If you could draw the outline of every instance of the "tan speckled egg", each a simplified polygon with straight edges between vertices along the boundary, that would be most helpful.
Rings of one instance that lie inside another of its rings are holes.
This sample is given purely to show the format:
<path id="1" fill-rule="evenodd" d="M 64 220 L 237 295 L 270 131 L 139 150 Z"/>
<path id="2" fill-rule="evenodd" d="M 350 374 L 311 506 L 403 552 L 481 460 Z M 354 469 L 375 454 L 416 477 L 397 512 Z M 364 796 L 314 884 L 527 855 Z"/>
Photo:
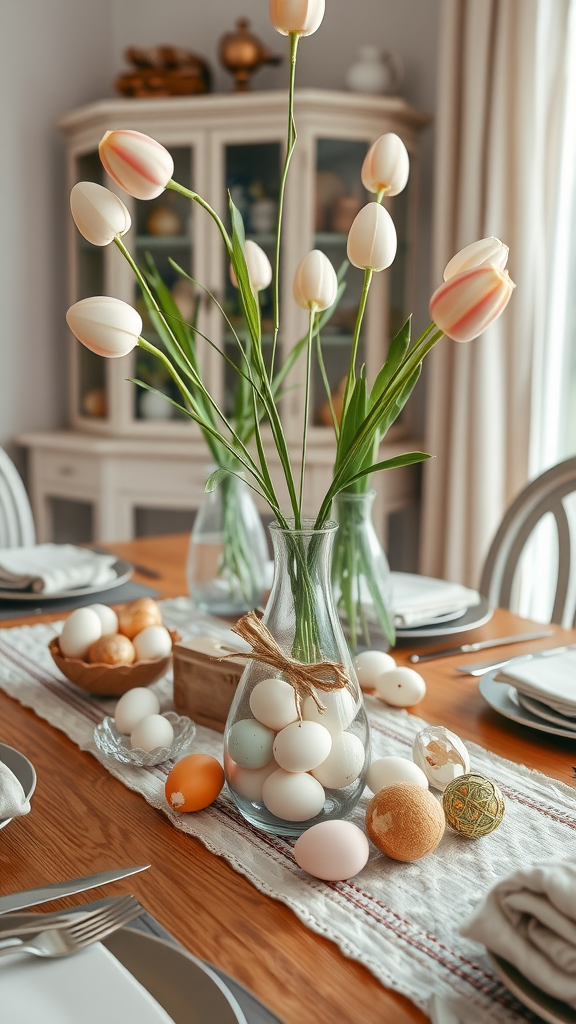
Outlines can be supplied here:
<path id="1" fill-rule="evenodd" d="M 133 644 L 126 636 L 119 634 L 105 635 L 93 643 L 90 648 L 88 654 L 88 662 L 93 663 L 111 665 L 130 664 L 134 663 L 136 656 L 135 650 Z"/>
<path id="2" fill-rule="evenodd" d="M 442 838 L 445 828 L 445 817 L 441 804 L 429 791 L 412 782 L 400 782 L 380 790 L 369 803 L 366 814 L 366 827 L 369 838 L 384 854 L 397 861 L 412 861 L 422 858 L 434 850 Z"/>
<path id="3" fill-rule="evenodd" d="M 146 628 L 153 625 L 162 625 L 161 611 L 155 601 L 148 597 L 144 597 L 128 603 L 119 611 L 119 632 L 131 640 Z"/>

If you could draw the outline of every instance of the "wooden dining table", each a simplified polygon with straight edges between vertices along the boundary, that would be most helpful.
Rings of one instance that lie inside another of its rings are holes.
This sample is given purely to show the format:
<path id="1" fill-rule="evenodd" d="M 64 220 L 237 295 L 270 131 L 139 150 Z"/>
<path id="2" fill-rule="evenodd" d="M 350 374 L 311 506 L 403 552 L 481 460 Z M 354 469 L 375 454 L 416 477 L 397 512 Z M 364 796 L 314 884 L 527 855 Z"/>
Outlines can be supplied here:
<path id="1" fill-rule="evenodd" d="M 210 853 L 200 842 L 173 827 L 168 818 L 115 778 L 91 755 L 78 749 L 67 736 L 0 691 L 0 740 L 21 750 L 33 762 L 39 778 L 30 813 L 0 832 L 0 890 L 2 894 L 38 886 L 43 883 L 90 874 L 121 865 L 151 864 L 151 870 L 89 894 L 91 900 L 131 890 L 145 908 L 191 952 L 214 964 L 248 988 L 286 1024 L 403 1024 L 426 1021 L 426 1016 L 407 999 L 386 988 L 357 961 L 345 957 L 333 943 L 308 929 L 285 905 L 264 895 L 224 860 Z M 454 666 L 483 659 L 479 653 L 435 660 L 420 666 L 428 691 L 414 713 L 431 723 L 440 724 L 510 760 L 534 768 L 574 786 L 576 751 L 573 741 L 529 730 L 502 717 L 488 707 L 478 692 L 478 678 L 457 673 Z M 159 598 L 185 594 L 186 536 L 143 538 L 109 547 L 121 557 L 159 574 L 157 578 L 136 574 L 134 578 L 157 589 Z M 458 643 L 508 636 L 540 627 L 505 610 L 496 610 L 488 624 L 458 636 Z M 554 627 L 554 636 L 505 648 L 502 652 L 520 654 L 576 642 L 576 632 Z M 60 613 L 1 621 L 1 628 L 63 617 Z M 404 644 L 394 652 L 399 664 L 407 664 L 411 648 Z M 71 907 L 87 897 L 77 896 L 66 902 Z M 498 657 L 502 649 L 494 648 L 485 657 Z M 61 903 L 44 905 L 43 910 L 56 909 Z"/>

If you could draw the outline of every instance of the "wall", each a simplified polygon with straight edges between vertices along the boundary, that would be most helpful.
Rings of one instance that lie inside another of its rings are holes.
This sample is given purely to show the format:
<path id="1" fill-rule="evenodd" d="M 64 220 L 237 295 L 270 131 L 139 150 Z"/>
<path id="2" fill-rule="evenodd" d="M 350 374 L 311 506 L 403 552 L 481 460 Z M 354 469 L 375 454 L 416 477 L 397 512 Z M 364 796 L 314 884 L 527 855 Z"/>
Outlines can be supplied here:
<path id="1" fill-rule="evenodd" d="M 0 165 L 0 222 L 2 229 L 0 264 L 0 446 L 23 430 L 64 426 L 66 419 L 66 381 L 64 316 L 66 307 L 64 235 L 67 211 L 63 145 L 52 124 L 65 111 L 107 93 L 112 75 L 112 0 L 4 0 L 0 55 L 0 106 L 4 148 Z"/>

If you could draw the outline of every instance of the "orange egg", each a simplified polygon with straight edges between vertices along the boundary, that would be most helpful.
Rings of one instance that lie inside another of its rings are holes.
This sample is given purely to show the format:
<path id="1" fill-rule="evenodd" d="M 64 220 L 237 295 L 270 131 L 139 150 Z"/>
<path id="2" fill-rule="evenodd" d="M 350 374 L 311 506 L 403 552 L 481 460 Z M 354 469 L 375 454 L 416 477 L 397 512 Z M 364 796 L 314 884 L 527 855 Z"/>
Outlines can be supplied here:
<path id="1" fill-rule="evenodd" d="M 168 775 L 165 786 L 166 799 L 173 809 L 185 812 L 191 812 L 203 809 L 210 805 L 218 796 L 224 784 L 224 771 L 217 759 L 207 754 L 197 753 L 186 756 L 176 763 Z"/>
<path id="2" fill-rule="evenodd" d="M 144 597 L 128 603 L 118 612 L 119 624 L 119 632 L 126 636 L 131 640 L 139 633 L 150 625 L 162 625 L 162 618 L 160 610 L 155 601 L 148 597 Z"/>

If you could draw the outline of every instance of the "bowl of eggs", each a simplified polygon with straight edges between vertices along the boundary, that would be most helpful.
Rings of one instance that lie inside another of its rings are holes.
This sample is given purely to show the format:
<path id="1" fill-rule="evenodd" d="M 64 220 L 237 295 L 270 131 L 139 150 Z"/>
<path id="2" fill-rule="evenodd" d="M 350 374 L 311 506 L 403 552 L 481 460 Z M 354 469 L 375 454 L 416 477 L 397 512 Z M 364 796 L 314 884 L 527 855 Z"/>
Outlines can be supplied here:
<path id="1" fill-rule="evenodd" d="M 171 758 L 176 758 L 188 748 L 194 739 L 196 728 L 194 722 L 189 718 L 170 711 L 160 714 L 160 704 L 157 694 L 149 688 L 135 687 L 126 692 L 117 703 L 113 717 L 106 717 L 94 730 L 94 739 L 97 747 L 106 755 L 126 764 L 132 764 L 142 767 L 157 765 Z"/>
<path id="2" fill-rule="evenodd" d="M 68 680 L 88 692 L 104 696 L 119 696 L 136 687 L 147 687 L 167 673 L 171 665 L 173 643 L 180 639 L 177 633 L 164 627 L 159 606 L 150 598 L 146 597 L 128 603 L 117 613 L 110 607 L 98 604 L 76 609 L 65 622 L 61 635 L 50 642 L 49 649 L 55 663 Z"/>

